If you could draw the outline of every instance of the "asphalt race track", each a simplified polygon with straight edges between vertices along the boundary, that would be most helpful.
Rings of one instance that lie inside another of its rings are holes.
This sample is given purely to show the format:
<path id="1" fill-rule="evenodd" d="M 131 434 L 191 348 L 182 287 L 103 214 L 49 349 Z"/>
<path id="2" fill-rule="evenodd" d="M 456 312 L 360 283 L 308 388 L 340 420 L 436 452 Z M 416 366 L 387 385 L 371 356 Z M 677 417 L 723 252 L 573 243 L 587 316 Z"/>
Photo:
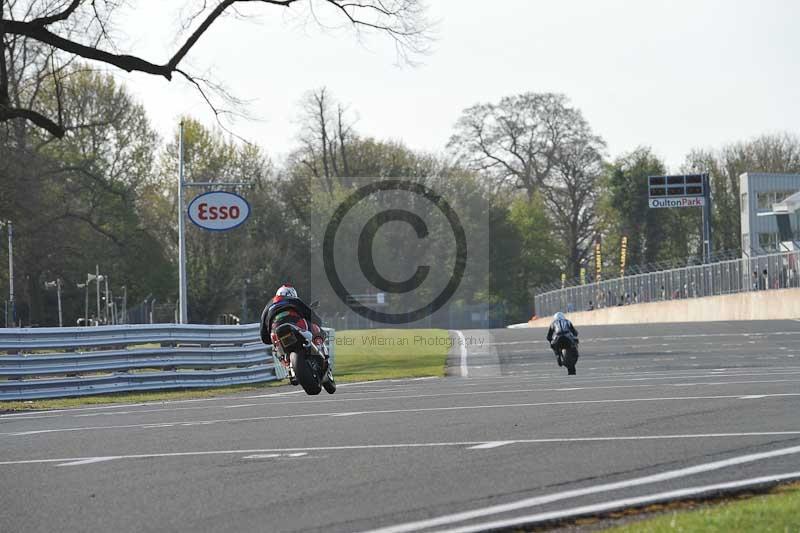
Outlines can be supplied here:
<path id="1" fill-rule="evenodd" d="M 448 378 L 366 383 L 342 386 L 334 396 L 309 397 L 290 386 L 266 390 L 263 394 L 130 406 L 101 407 L 0 416 L 0 529 L 4 532 L 57 531 L 481 531 L 674 497 L 800 477 L 800 321 L 583 327 L 577 377 L 558 367 L 543 338 L 545 331 L 527 329 L 453 332 L 453 339 L 466 341 L 453 347 Z"/>

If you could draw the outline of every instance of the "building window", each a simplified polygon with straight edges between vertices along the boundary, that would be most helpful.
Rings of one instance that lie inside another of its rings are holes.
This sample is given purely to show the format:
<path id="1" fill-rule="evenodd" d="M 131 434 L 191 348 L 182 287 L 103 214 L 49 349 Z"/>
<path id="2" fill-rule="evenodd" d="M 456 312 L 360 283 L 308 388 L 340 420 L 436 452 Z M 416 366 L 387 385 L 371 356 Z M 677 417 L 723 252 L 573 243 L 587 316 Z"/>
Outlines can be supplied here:
<path id="1" fill-rule="evenodd" d="M 744 214 L 748 207 L 747 201 L 748 197 L 748 195 L 746 192 L 741 194 L 741 213 Z"/>
<path id="2" fill-rule="evenodd" d="M 760 211 L 771 211 L 773 204 L 781 202 L 797 191 L 770 191 L 768 192 L 761 192 L 757 193 L 757 209 Z"/>
<path id="3" fill-rule="evenodd" d="M 777 233 L 759 233 L 758 238 L 759 242 L 758 243 L 760 248 L 766 251 L 776 251 L 778 247 L 779 238 Z"/>

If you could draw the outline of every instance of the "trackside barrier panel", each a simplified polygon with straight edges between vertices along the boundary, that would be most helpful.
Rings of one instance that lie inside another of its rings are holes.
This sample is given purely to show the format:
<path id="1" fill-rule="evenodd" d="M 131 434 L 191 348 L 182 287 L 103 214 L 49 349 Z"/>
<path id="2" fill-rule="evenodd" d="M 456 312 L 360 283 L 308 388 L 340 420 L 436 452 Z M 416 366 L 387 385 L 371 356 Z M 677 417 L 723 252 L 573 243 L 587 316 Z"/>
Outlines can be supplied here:
<path id="1" fill-rule="evenodd" d="M 258 323 L 238 326 L 159 324 L 62 328 L 0 328 L 0 400 L 24 400 L 89 395 L 115 392 L 214 387 L 280 380 L 286 378 L 286 370 L 273 356 L 271 347 L 261 343 Z M 335 359 L 335 331 L 326 329 L 331 360 Z"/>
<path id="2" fill-rule="evenodd" d="M 625 305 L 730 294 L 751 291 L 796 288 L 800 288 L 800 251 L 789 252 L 758 256 L 628 276 L 536 294 L 534 298 L 535 314 L 541 318 L 559 312 L 576 312 Z"/>

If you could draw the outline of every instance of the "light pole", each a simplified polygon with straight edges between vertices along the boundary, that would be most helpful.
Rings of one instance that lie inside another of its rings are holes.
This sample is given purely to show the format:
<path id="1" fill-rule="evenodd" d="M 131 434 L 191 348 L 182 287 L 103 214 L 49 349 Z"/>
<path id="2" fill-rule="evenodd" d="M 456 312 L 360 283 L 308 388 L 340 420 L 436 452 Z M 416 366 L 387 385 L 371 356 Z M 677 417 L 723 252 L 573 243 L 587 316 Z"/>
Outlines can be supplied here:
<path id="1" fill-rule="evenodd" d="M 107 326 L 110 322 L 110 307 L 109 294 L 108 281 L 108 277 L 106 274 L 103 278 L 105 289 L 105 322 Z"/>
<path id="2" fill-rule="evenodd" d="M 100 283 L 104 280 L 104 276 L 99 273 L 99 265 L 96 265 L 96 274 L 87 273 L 87 286 L 90 281 L 96 281 L 96 319 L 99 325 L 100 318 L 101 314 L 100 299 Z"/>
<path id="3" fill-rule="evenodd" d="M 88 277 L 86 283 L 80 283 L 76 284 L 78 288 L 85 288 L 85 299 L 84 320 L 84 326 L 88 326 L 88 315 L 89 293 L 89 282 Z"/>
<path id="4" fill-rule="evenodd" d="M 121 320 L 123 324 L 127 324 L 128 321 L 127 316 L 127 289 L 126 285 L 121 286 L 123 290 L 122 309 L 122 318 Z"/>
<path id="5" fill-rule="evenodd" d="M 245 278 L 242 285 L 241 300 L 241 313 L 240 324 L 244 324 L 247 323 L 247 287 L 251 282 L 251 278 Z"/>
<path id="6" fill-rule="evenodd" d="M 13 225 L 11 221 L 5 221 L 0 223 L 6 226 L 8 233 L 8 253 L 9 275 L 9 302 L 11 309 L 11 313 L 12 317 L 11 322 L 13 328 L 16 324 L 16 312 L 14 288 L 13 259 Z M 8 319 L 6 315 L 6 323 Z"/>
<path id="7" fill-rule="evenodd" d="M 96 271 L 95 275 L 96 285 L 96 318 L 99 326 L 100 314 L 100 286 L 101 276 L 99 272 L 99 265 L 96 264 Z"/>
<path id="8" fill-rule="evenodd" d="M 57 278 L 55 281 L 45 282 L 45 288 L 56 288 L 57 290 L 58 311 L 59 321 L 59 327 L 63 327 L 63 320 L 61 298 L 61 292 L 62 282 L 60 278 Z"/>
<path id="9" fill-rule="evenodd" d="M 152 324 L 154 323 L 154 312 L 155 306 L 157 299 L 153 298 L 150 303 L 149 319 L 149 323 Z"/>
<path id="10" fill-rule="evenodd" d="M 187 291 L 186 268 L 185 262 L 186 258 L 185 243 L 184 212 L 184 201 L 183 197 L 184 179 L 184 125 L 182 120 L 180 124 L 179 145 L 179 169 L 178 192 L 178 215 L 179 245 L 179 323 L 184 324 L 188 323 L 187 310 Z"/>

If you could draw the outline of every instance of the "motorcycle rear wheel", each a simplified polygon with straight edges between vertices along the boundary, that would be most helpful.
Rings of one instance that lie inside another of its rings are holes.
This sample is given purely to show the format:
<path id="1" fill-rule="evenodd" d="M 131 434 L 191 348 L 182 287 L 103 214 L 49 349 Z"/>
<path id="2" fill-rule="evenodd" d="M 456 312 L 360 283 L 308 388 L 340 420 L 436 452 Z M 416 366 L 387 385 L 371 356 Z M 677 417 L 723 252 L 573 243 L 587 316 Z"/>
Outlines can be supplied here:
<path id="1" fill-rule="evenodd" d="M 290 362 L 298 381 L 304 390 L 309 395 L 318 395 L 322 389 L 320 382 L 322 377 L 318 375 L 319 370 L 314 371 L 313 365 L 304 354 L 295 352 L 290 352 Z"/>
<path id="2" fill-rule="evenodd" d="M 573 347 L 565 349 L 564 365 L 566 366 L 568 371 L 568 375 L 576 375 L 576 365 L 579 355 L 577 348 Z"/>

